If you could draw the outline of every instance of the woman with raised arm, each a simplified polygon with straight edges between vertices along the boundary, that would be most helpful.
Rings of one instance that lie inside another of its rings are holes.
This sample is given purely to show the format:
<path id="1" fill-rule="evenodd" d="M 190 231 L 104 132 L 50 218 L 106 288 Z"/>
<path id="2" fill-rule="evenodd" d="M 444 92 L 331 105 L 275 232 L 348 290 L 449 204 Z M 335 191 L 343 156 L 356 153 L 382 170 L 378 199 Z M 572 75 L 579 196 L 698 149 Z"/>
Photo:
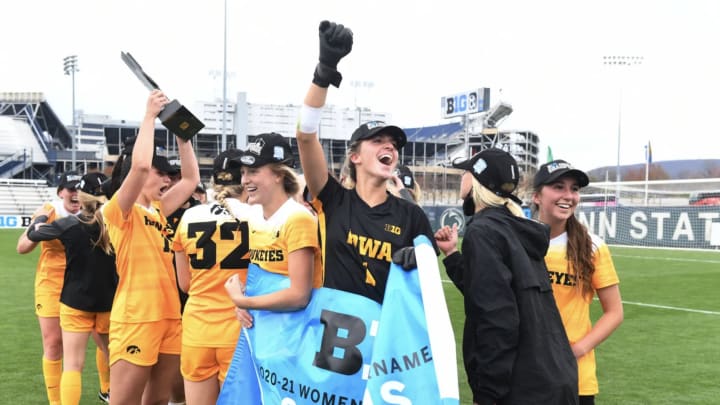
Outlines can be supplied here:
<path id="1" fill-rule="evenodd" d="M 343 76 L 337 71 L 338 61 L 350 52 L 353 42 L 352 31 L 340 24 L 323 21 L 319 26 L 320 55 L 313 79 L 304 101 L 296 135 L 302 167 L 309 192 L 314 198 L 312 203 L 320 218 L 325 274 L 324 286 L 359 294 L 382 303 L 393 251 L 413 245 L 413 239 L 422 234 L 433 240 L 433 233 L 425 213 L 418 205 L 391 195 L 388 191 L 387 182 L 391 178 L 398 163 L 399 150 L 407 143 L 406 135 L 401 128 L 376 121 L 364 123 L 354 131 L 351 137 L 345 163 L 352 188 L 348 189 L 329 174 L 325 154 L 317 136 L 321 111 L 326 101 L 329 85 L 339 86 Z"/>
<path id="2" fill-rule="evenodd" d="M 113 174 L 120 186 L 102 210 L 116 254 L 119 282 L 111 315 L 110 339 L 111 387 L 113 405 L 146 405 L 167 404 L 170 391 L 170 377 L 178 367 L 181 344 L 180 302 L 172 262 L 172 254 L 167 238 L 167 216 L 187 201 L 200 180 L 198 165 L 191 143 L 176 136 L 183 175 L 181 180 L 171 188 L 168 173 L 174 170 L 166 158 L 155 154 L 154 137 L 155 118 L 170 100 L 160 91 L 155 89 L 148 98 L 146 113 L 132 149 L 132 153 L 116 163 Z"/>
<path id="3" fill-rule="evenodd" d="M 619 287 L 619 281 L 608 246 L 601 238 L 588 232 L 587 228 L 575 218 L 575 211 L 580 199 L 580 189 L 589 184 L 588 176 L 563 160 L 555 160 L 541 166 L 534 179 L 533 207 L 538 215 L 538 220 L 550 226 L 550 245 L 545 259 L 554 294 L 573 352 L 578 362 L 579 382 L 579 397 L 581 405 L 592 405 L 599 390 L 594 349 L 614 332 L 623 321 L 623 307 Z M 590 305 L 596 293 L 602 308 L 602 314 L 593 326 L 590 317 Z"/>

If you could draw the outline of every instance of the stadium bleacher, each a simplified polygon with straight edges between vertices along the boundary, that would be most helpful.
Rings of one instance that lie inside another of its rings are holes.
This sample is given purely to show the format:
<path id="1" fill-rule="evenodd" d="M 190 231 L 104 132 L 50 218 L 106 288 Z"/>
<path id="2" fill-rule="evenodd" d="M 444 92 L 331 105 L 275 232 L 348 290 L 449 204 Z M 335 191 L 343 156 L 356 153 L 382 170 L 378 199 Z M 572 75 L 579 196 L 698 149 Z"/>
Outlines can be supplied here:
<path id="1" fill-rule="evenodd" d="M 56 191 L 54 187 L 49 187 L 46 181 L 42 180 L 0 179 L 0 213 L 5 214 L 31 215 L 34 211 L 44 203 L 56 198 Z"/>

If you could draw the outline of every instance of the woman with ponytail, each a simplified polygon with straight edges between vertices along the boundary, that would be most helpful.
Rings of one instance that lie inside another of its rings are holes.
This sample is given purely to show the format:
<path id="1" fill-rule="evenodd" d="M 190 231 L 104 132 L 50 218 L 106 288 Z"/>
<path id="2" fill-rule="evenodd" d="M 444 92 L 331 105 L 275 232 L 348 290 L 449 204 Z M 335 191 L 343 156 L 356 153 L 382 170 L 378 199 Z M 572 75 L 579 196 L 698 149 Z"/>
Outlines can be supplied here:
<path id="1" fill-rule="evenodd" d="M 181 362 L 181 372 L 184 380 L 185 398 L 189 404 L 215 404 L 228 371 L 240 331 L 240 325 L 235 314 L 235 306 L 225 291 L 224 285 L 229 276 L 236 275 L 244 282 L 247 275 L 249 240 L 247 217 L 251 211 L 251 207 L 240 200 L 242 195 L 240 159 L 242 152 L 236 149 L 228 149 L 216 157 L 213 164 L 214 202 L 194 206 L 185 211 L 178 225 L 173 242 L 179 286 L 189 295 L 183 315 L 183 328 Z"/>
<path id="2" fill-rule="evenodd" d="M 492 147 L 452 166 L 463 170 L 460 193 L 464 200 L 463 209 L 472 218 L 465 231 L 461 254 L 457 249 L 457 227 L 442 227 L 435 235 L 438 246 L 446 256 L 444 263 L 449 276 L 464 296 L 466 318 L 463 339 L 463 349 L 465 368 L 475 404 L 577 404 L 577 365 L 568 342 L 547 275 L 544 258 L 548 245 L 548 227 L 524 217 L 519 200 L 513 193 L 517 187 L 520 175 L 516 161 L 510 154 Z"/>
<path id="3" fill-rule="evenodd" d="M 107 362 L 110 312 L 115 291 L 118 282 L 115 265 L 115 257 L 109 239 L 100 208 L 105 201 L 101 187 L 107 177 L 101 173 L 88 173 L 82 177 L 77 185 L 79 202 L 81 209 L 77 216 L 72 215 L 47 223 L 47 212 L 40 212 L 37 219 L 29 228 L 27 234 L 28 239 L 34 242 L 47 241 L 57 239 L 62 243 L 65 249 L 66 263 L 63 286 L 60 296 L 60 325 L 62 330 L 63 348 L 63 367 L 60 389 L 61 402 L 65 405 L 79 404 L 82 390 L 81 378 L 89 336 L 94 330 L 100 338 L 98 344 Z M 105 381 L 109 381 L 109 376 L 105 376 Z"/>
<path id="4" fill-rule="evenodd" d="M 593 404 L 595 395 L 599 392 L 594 349 L 609 336 L 623 322 L 623 310 L 618 277 L 608 247 L 603 240 L 588 231 L 575 216 L 575 211 L 580 199 L 580 189 L 589 184 L 588 176 L 565 161 L 555 160 L 541 166 L 534 179 L 533 205 L 540 221 L 550 226 L 550 245 L 545 259 L 555 298 L 574 354 L 578 362 L 580 404 Z M 590 317 L 590 304 L 597 293 L 603 313 L 593 326 Z"/>

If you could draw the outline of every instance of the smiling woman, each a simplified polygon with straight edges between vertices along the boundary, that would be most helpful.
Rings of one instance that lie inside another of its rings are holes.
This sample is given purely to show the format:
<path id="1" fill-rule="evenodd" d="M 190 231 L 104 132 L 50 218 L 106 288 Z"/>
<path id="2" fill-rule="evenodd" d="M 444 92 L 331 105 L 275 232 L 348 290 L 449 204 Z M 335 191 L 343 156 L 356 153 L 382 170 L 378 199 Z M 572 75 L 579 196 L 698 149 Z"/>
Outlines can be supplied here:
<path id="1" fill-rule="evenodd" d="M 233 276 L 226 282 L 226 288 L 235 305 L 240 309 L 239 317 L 245 326 L 252 326 L 252 318 L 246 309 L 264 309 L 278 311 L 291 311 L 303 308 L 309 303 L 312 288 L 320 287 L 323 276 L 317 234 L 317 221 L 306 207 L 294 199 L 299 189 L 297 178 L 292 169 L 295 161 L 288 141 L 277 133 L 259 134 L 241 156 L 242 184 L 247 193 L 249 204 L 256 204 L 262 207 L 262 214 L 251 216 L 249 220 L 250 238 L 250 262 L 264 271 L 283 275 L 291 279 L 288 287 L 272 293 L 258 296 L 245 296 L 245 286 L 239 276 Z"/>
<path id="2" fill-rule="evenodd" d="M 391 252 L 413 245 L 413 239 L 419 235 L 426 235 L 430 241 L 434 240 L 428 219 L 419 206 L 388 193 L 387 181 L 392 178 L 398 162 L 399 150 L 406 145 L 407 138 L 404 130 L 380 121 L 372 121 L 360 125 L 351 136 L 343 172 L 348 178 L 338 180 L 329 175 L 326 157 L 317 136 L 320 117 L 331 84 L 338 87 L 343 78 L 336 68 L 341 59 L 351 51 L 353 44 L 353 32 L 340 24 L 323 21 L 319 25 L 320 54 L 313 81 L 305 97 L 296 134 L 302 167 L 313 206 L 324 225 L 321 230 L 325 272 L 325 286 L 359 294 L 382 303 L 391 260 L 384 250 L 368 250 L 351 242 L 360 239 L 388 246 Z"/>
<path id="3" fill-rule="evenodd" d="M 32 242 L 24 231 L 18 239 L 17 252 L 21 254 L 27 254 L 34 250 L 38 243 L 41 243 L 41 252 L 38 261 L 35 282 L 35 311 L 39 321 L 43 346 L 43 355 L 42 360 L 44 377 L 48 399 L 51 403 L 60 401 L 60 382 L 62 370 L 62 334 L 60 326 L 60 295 L 62 288 L 66 264 L 65 249 L 60 240 L 50 240 L 41 242 Z M 80 209 L 77 187 L 82 177 L 75 172 L 67 172 L 62 175 L 56 192 L 60 200 L 46 203 L 37 210 L 33 217 L 33 222 L 40 220 L 47 223 L 51 223 L 61 218 L 77 214 Z"/>

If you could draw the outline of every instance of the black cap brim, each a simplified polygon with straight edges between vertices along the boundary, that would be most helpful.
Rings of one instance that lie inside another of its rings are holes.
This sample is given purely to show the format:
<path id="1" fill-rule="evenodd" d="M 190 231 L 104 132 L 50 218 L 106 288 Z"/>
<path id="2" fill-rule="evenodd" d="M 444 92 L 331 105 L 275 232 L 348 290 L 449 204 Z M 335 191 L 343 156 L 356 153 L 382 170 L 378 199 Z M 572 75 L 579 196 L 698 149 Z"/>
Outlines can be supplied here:
<path id="1" fill-rule="evenodd" d="M 179 172 L 176 167 L 170 164 L 167 158 L 162 156 L 154 155 L 152 161 L 152 166 L 159 171 L 165 173 L 169 175 L 178 173 Z"/>
<path id="2" fill-rule="evenodd" d="M 368 139 L 380 134 L 386 134 L 391 136 L 395 141 L 398 149 L 402 148 L 406 145 L 407 141 L 407 137 L 404 131 L 401 128 L 391 125 L 373 128 L 369 131 L 362 137 L 357 139 L 357 141 Z"/>
<path id="3" fill-rule="evenodd" d="M 562 177 L 572 177 L 576 179 L 579 187 L 583 188 L 589 184 L 589 179 L 585 172 L 577 169 L 559 169 L 556 170 L 540 183 L 532 185 L 536 188 L 545 185 L 553 183 Z"/>

